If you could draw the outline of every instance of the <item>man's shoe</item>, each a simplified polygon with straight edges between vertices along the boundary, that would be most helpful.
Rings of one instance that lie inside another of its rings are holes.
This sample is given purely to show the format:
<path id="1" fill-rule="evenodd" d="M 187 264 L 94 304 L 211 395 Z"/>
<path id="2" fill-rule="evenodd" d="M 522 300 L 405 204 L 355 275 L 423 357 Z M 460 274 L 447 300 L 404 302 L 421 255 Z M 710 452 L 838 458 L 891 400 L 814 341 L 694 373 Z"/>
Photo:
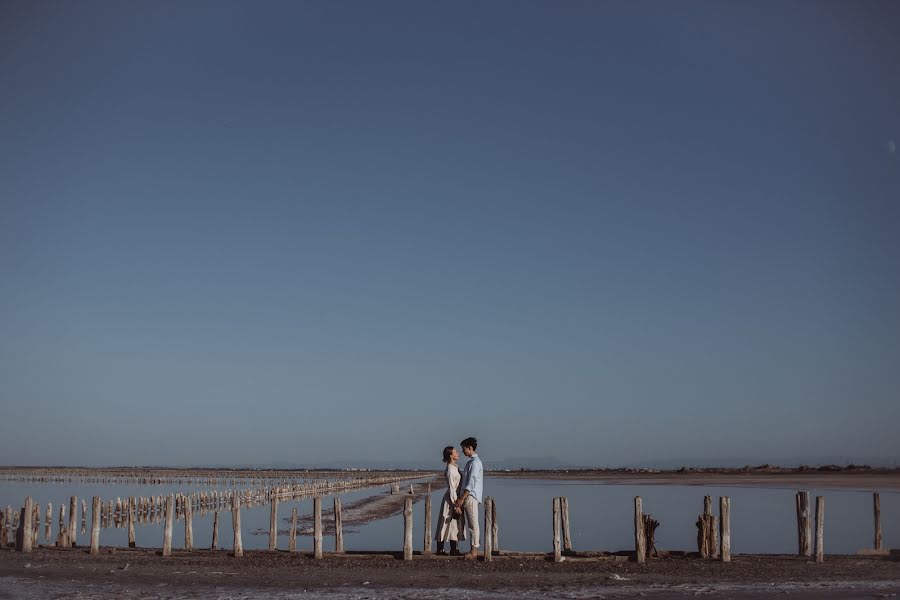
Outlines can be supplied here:
<path id="1" fill-rule="evenodd" d="M 478 556 L 477 550 L 473 550 L 464 555 L 464 560 L 477 560 Z"/>
<path id="2" fill-rule="evenodd" d="M 451 549 L 449 553 L 450 556 L 461 556 L 462 554 L 460 553 L 458 549 Z"/>
<path id="3" fill-rule="evenodd" d="M 442 549 L 443 550 L 437 550 L 435 553 L 435 555 L 446 556 L 447 554 L 447 552 Z"/>

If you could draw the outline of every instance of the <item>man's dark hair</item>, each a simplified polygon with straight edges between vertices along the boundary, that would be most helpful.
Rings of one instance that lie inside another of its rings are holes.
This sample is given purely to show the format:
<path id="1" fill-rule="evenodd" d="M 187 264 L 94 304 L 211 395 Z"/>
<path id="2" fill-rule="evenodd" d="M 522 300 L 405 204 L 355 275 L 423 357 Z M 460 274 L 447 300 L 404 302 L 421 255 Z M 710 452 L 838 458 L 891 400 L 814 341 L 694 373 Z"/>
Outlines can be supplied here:
<path id="1" fill-rule="evenodd" d="M 450 463 L 449 462 L 451 458 L 451 454 L 453 450 L 453 446 L 448 446 L 444 448 L 443 453 L 443 462 L 448 463 Z"/>
<path id="2" fill-rule="evenodd" d="M 459 444 L 464 448 L 466 447 L 470 447 L 474 450 L 478 449 L 477 448 L 477 440 L 473 437 L 469 437 L 465 439 Z"/>

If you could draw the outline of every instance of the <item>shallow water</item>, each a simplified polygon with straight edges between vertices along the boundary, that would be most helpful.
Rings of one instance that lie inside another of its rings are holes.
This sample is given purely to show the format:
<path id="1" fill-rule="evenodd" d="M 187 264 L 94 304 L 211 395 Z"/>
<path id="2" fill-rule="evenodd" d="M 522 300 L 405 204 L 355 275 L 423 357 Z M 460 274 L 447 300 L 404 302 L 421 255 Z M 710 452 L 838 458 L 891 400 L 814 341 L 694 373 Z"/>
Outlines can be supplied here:
<path id="1" fill-rule="evenodd" d="M 486 477 L 485 492 L 496 500 L 502 550 L 548 551 L 552 550 L 552 498 L 565 495 L 569 500 L 573 545 L 576 550 L 625 550 L 633 547 L 633 496 L 641 495 L 645 512 L 659 521 L 656 548 L 666 550 L 696 550 L 696 518 L 702 511 L 704 494 L 713 496 L 715 508 L 721 495 L 731 497 L 732 553 L 795 553 L 797 549 L 794 489 L 668 485 L 628 485 L 589 481 L 568 481 Z M 29 494 L 41 505 L 40 542 L 45 544 L 43 516 L 47 500 L 55 504 L 50 540 L 56 540 L 59 504 L 73 495 L 88 500 L 95 494 L 105 498 L 158 495 L 214 488 L 180 485 L 95 485 L 75 483 L 25 483 L 0 481 L 0 506 L 19 506 Z M 817 494 L 826 497 L 825 553 L 850 554 L 873 545 L 872 495 L 870 491 L 809 489 L 813 507 Z M 401 550 L 403 537 L 402 515 L 398 514 L 357 527 L 345 527 L 344 544 L 346 550 Z M 266 505 L 242 509 L 243 544 L 245 549 L 267 548 L 269 509 Z M 900 492 L 881 492 L 884 547 L 900 546 Z M 162 523 L 135 526 L 138 547 L 162 547 Z M 213 516 L 194 513 L 194 547 L 208 547 L 211 539 Z M 312 512 L 312 499 L 279 503 L 279 529 L 286 532 L 292 508 L 296 506 L 301 516 Z M 101 544 L 105 546 L 127 546 L 127 528 L 102 529 Z M 229 549 L 233 543 L 230 512 L 220 511 L 219 547 Z M 388 485 L 340 493 L 344 507 L 361 498 L 388 492 Z M 418 500 L 414 507 L 414 538 L 416 550 L 422 548 L 424 503 Z M 173 536 L 175 549 L 184 545 L 183 522 L 176 521 Z M 79 512 L 78 544 L 89 544 L 90 522 L 86 533 L 81 533 Z M 307 535 L 298 539 L 298 548 L 311 550 L 312 540 Z M 444 490 L 433 491 L 433 520 Z M 323 496 L 323 510 L 331 510 L 333 495 Z M 325 551 L 334 548 L 333 536 L 324 536 Z M 278 548 L 287 549 L 287 535 L 279 535 Z"/>

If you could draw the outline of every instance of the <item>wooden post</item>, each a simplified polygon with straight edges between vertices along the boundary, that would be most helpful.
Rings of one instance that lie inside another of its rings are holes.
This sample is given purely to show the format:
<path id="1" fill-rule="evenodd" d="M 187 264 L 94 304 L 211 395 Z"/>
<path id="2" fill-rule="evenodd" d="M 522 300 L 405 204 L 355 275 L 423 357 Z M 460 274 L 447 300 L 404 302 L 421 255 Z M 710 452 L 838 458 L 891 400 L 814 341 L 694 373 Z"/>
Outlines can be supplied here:
<path id="1" fill-rule="evenodd" d="M 213 529 L 212 533 L 211 550 L 218 550 L 219 525 L 219 511 L 214 509 Z"/>
<path id="2" fill-rule="evenodd" d="M 297 507 L 295 506 L 292 510 L 291 525 L 289 537 L 289 552 L 296 552 L 297 524 Z"/>
<path id="3" fill-rule="evenodd" d="M 720 548 L 719 533 L 719 527 L 718 518 L 714 515 L 710 514 L 710 545 L 711 558 L 715 559 L 719 559 L 721 550 Z"/>
<path id="4" fill-rule="evenodd" d="M 8 516 L 10 509 L 8 506 L 5 511 L 0 511 L 0 548 L 6 548 L 8 545 Z"/>
<path id="5" fill-rule="evenodd" d="M 720 529 L 721 545 L 720 554 L 722 562 L 731 562 L 731 551 L 730 546 L 731 542 L 730 533 L 730 497 L 720 497 Z"/>
<path id="6" fill-rule="evenodd" d="M 646 559 L 646 543 L 644 531 L 642 504 L 642 498 L 638 496 L 634 498 L 634 520 L 635 546 L 636 562 L 643 563 Z"/>
<path id="7" fill-rule="evenodd" d="M 334 502 L 334 518 L 335 540 L 335 553 L 344 553 L 342 522 L 341 501 L 339 497 L 335 495 Z"/>
<path id="8" fill-rule="evenodd" d="M 432 528 L 431 521 L 432 505 L 430 485 L 429 485 L 425 496 L 424 509 L 424 524 L 423 547 L 423 555 L 428 556 L 432 554 Z"/>
<path id="9" fill-rule="evenodd" d="M 269 538 L 268 547 L 269 551 L 275 551 L 277 548 L 277 527 L 278 501 L 277 496 L 273 496 L 271 502 L 270 511 Z"/>
<path id="10" fill-rule="evenodd" d="M 26 498 L 20 525 L 21 531 L 21 546 L 16 549 L 24 553 L 28 553 L 32 552 L 33 546 L 33 501 L 31 497 Z"/>
<path id="11" fill-rule="evenodd" d="M 91 544 L 90 554 L 95 555 L 99 554 L 100 521 L 100 504 L 101 500 L 99 496 L 94 496 L 92 500 Z"/>
<path id="12" fill-rule="evenodd" d="M 564 553 L 571 553 L 573 549 L 572 544 L 570 530 L 569 510 L 568 499 L 567 497 L 561 497 L 561 515 L 563 550 Z"/>
<path id="13" fill-rule="evenodd" d="M 164 557 L 171 556 L 174 515 L 175 502 L 174 495 L 170 495 L 166 497 L 165 508 L 165 521 L 163 547 L 162 554 Z"/>
<path id="14" fill-rule="evenodd" d="M 492 561 L 493 551 L 492 534 L 493 530 L 492 523 L 492 513 L 491 509 L 492 499 L 491 497 L 486 497 L 484 503 L 485 526 L 484 545 L 484 560 L 489 562 Z"/>
<path id="15" fill-rule="evenodd" d="M 135 532 L 135 507 L 136 501 L 135 497 L 130 497 L 128 504 L 128 546 L 132 548 L 136 547 Z"/>
<path id="16" fill-rule="evenodd" d="M 70 508 L 68 532 L 69 540 L 71 547 L 77 547 L 77 517 L 78 505 L 76 496 L 72 496 L 70 500 Z"/>
<path id="17" fill-rule="evenodd" d="M 322 526 L 321 503 L 321 498 L 317 496 L 314 499 L 314 559 L 323 559 L 323 535 Z"/>
<path id="18" fill-rule="evenodd" d="M 494 554 L 498 555 L 500 554 L 499 535 L 499 528 L 497 519 L 496 500 L 492 498 L 491 506 L 492 524 L 492 542 Z"/>
<path id="19" fill-rule="evenodd" d="M 554 497 L 552 503 L 552 545 L 554 562 L 562 562 L 561 547 L 561 517 L 560 515 L 561 501 L 559 497 Z"/>
<path id="20" fill-rule="evenodd" d="M 237 494 L 232 497 L 232 516 L 234 537 L 233 538 L 233 552 L 235 557 L 242 557 L 243 553 L 241 535 L 241 513 L 240 498 Z"/>
<path id="21" fill-rule="evenodd" d="M 188 496 L 184 498 L 185 541 L 185 550 L 189 552 L 193 550 L 193 534 L 192 521 L 193 513 L 192 498 Z"/>
<path id="22" fill-rule="evenodd" d="M 816 496 L 816 503 L 815 523 L 816 527 L 815 548 L 815 561 L 819 563 L 824 562 L 824 521 L 825 501 L 823 496 Z"/>
<path id="23" fill-rule="evenodd" d="M 874 525 L 875 531 L 874 544 L 874 548 L 878 550 L 882 549 L 883 542 L 882 535 L 880 499 L 880 493 L 876 492 L 873 494 L 874 512 Z"/>
<path id="24" fill-rule="evenodd" d="M 68 547 L 70 546 L 66 529 L 65 520 L 65 504 L 61 503 L 59 507 L 59 520 L 57 542 L 57 547 L 62 548 Z"/>
<path id="25" fill-rule="evenodd" d="M 413 515 L 413 498 L 407 497 L 404 501 L 404 512 L 403 510 L 404 521 L 403 561 L 411 561 L 413 558 L 413 525 L 412 521 Z"/>
<path id="26" fill-rule="evenodd" d="M 795 496 L 797 516 L 798 542 L 798 555 L 807 557 L 812 555 L 812 548 L 809 492 L 805 491 L 799 491 Z"/>

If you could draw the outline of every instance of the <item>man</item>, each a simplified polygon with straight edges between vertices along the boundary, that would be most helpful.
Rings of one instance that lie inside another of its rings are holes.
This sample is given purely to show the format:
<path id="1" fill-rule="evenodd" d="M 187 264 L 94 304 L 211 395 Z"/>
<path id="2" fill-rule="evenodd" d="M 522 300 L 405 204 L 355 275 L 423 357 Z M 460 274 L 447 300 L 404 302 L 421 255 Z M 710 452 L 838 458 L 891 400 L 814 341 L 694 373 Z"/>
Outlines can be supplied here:
<path id="1" fill-rule="evenodd" d="M 476 452 L 477 446 L 477 440 L 473 437 L 468 437 L 460 443 L 464 454 L 470 459 L 466 465 L 463 477 L 463 491 L 456 501 L 455 506 L 457 510 L 462 510 L 465 514 L 465 518 L 471 544 L 470 552 L 463 557 L 467 560 L 476 560 L 480 543 L 479 506 L 482 500 L 483 480 L 483 465 Z"/>

